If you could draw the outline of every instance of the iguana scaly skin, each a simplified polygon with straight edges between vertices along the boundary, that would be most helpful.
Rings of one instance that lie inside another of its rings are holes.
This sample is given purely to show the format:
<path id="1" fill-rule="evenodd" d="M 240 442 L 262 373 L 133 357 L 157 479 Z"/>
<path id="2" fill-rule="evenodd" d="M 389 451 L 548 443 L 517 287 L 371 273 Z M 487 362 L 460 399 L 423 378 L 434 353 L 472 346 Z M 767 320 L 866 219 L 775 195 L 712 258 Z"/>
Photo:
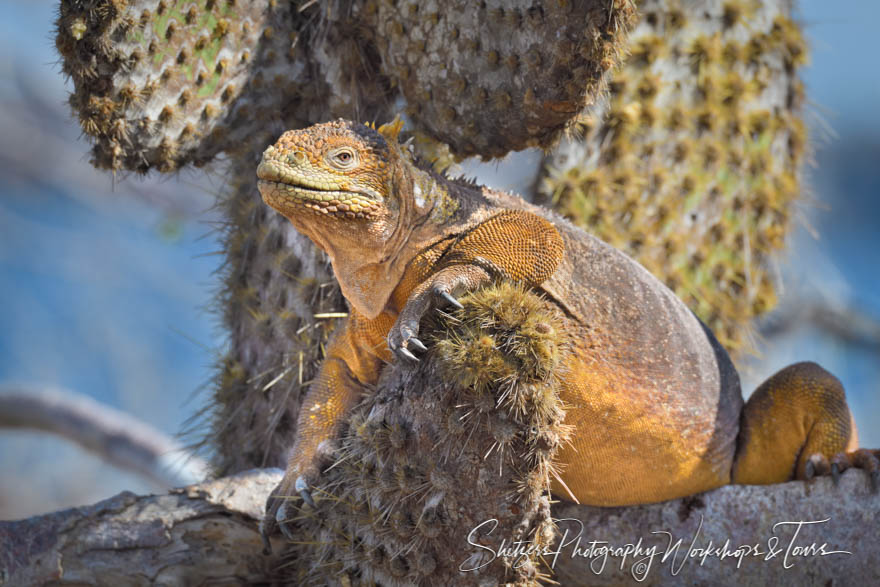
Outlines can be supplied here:
<path id="1" fill-rule="evenodd" d="M 876 481 L 878 464 L 876 452 L 857 449 L 857 436 L 840 382 L 813 362 L 789 366 L 763 383 L 744 407 L 737 372 L 714 336 L 670 290 L 629 257 L 551 213 L 510 194 L 443 177 L 418 164 L 397 138 L 399 123 L 375 129 L 341 120 L 286 133 L 266 151 L 257 171 L 262 198 L 328 254 L 343 293 L 350 304 L 350 316 L 327 349 L 325 361 L 301 408 L 297 431 L 285 477 L 268 502 L 263 527 L 264 536 L 286 518 L 283 497 L 299 493 L 310 502 L 308 486 L 318 478 L 320 461 L 330 454 L 339 429 L 364 388 L 377 382 L 383 364 L 397 356 L 409 361 L 426 348 L 417 337 L 420 318 L 435 305 L 457 304 L 454 295 L 500 278 L 521 281 L 538 290 L 562 309 L 573 349 L 560 396 L 568 407 L 565 423 L 574 427 L 570 443 L 557 454 L 563 473 L 550 486 L 556 496 L 586 504 L 611 506 L 663 501 L 734 483 L 773 483 L 858 466 L 871 470 Z"/>

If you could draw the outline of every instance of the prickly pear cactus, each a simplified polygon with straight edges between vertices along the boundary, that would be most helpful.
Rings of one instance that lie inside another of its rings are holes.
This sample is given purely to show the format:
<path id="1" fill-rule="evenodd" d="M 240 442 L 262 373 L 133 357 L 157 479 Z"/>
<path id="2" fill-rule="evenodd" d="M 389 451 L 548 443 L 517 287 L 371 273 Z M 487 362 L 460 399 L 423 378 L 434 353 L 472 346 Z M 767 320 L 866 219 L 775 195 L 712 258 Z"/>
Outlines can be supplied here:
<path id="1" fill-rule="evenodd" d="M 70 103 L 86 134 L 94 140 L 94 164 L 101 168 L 171 171 L 189 163 L 204 164 L 220 152 L 237 151 L 276 120 L 317 122 L 338 113 L 366 121 L 381 113 L 402 88 L 410 110 L 430 134 L 450 143 L 458 154 L 498 155 L 533 144 L 548 145 L 584 105 L 596 96 L 605 72 L 616 64 L 635 12 L 630 0 L 549 3 L 520 6 L 521 2 L 485 2 L 469 8 L 455 3 L 408 3 L 335 1 L 305 4 L 300 10 L 295 2 L 271 0 L 65 0 L 60 4 L 56 41 L 65 72 L 75 84 Z M 507 113 L 513 105 L 526 117 L 526 125 Z M 465 87 L 472 95 L 469 107 L 461 97 Z"/>
<path id="2" fill-rule="evenodd" d="M 100 168 L 171 171 L 189 163 L 202 164 L 231 144 L 243 142 L 251 129 L 250 120 L 274 118 L 263 110 L 277 108 L 279 91 L 296 97 L 304 92 L 287 73 L 306 64 L 296 50 L 297 16 L 290 3 L 201 1 L 197 2 L 171 1 L 139 2 L 61 2 L 56 41 L 65 73 L 72 78 L 74 89 L 69 102 L 79 118 L 83 131 L 94 140 L 93 163 Z"/>
<path id="3" fill-rule="evenodd" d="M 783 246 L 799 193 L 806 138 L 801 113 L 804 91 L 796 71 L 806 58 L 806 48 L 798 26 L 789 18 L 789 2 L 741 0 L 683 0 L 679 2 L 648 0 L 640 3 L 641 20 L 631 37 L 629 58 L 611 82 L 609 99 L 602 107 L 588 112 L 576 125 L 583 138 L 569 140 L 548 157 L 540 189 L 544 197 L 572 220 L 602 239 L 627 252 L 670 286 L 713 330 L 729 351 L 749 347 L 749 320 L 775 305 L 774 283 L 769 264 L 770 255 Z"/>
<path id="4" fill-rule="evenodd" d="M 384 0 L 367 3 L 378 33 L 376 43 L 385 71 L 402 90 L 410 118 L 461 156 L 497 157 L 526 146 L 549 147 L 574 116 L 597 97 L 607 71 L 617 64 L 625 46 L 625 34 L 637 13 L 631 0 L 593 0 L 578 2 L 521 2 L 505 1 L 473 3 L 466 0 L 434 2 L 396 2 Z M 552 42 L 545 34 L 552 30 Z"/>
<path id="5" fill-rule="evenodd" d="M 520 286 L 502 283 L 461 298 L 465 308 L 448 316 L 438 315 L 426 328 L 435 344 L 417 367 L 387 368 L 375 394 L 365 398 L 350 420 L 336 463 L 322 476 L 322 486 L 315 493 L 317 510 L 305 507 L 296 515 L 295 531 L 300 537 L 287 553 L 296 563 L 294 573 L 280 571 L 282 577 L 295 584 L 390 585 L 475 585 L 504 583 L 531 584 L 550 575 L 535 551 L 523 557 L 492 560 L 487 548 L 474 547 L 473 543 L 498 545 L 501 539 L 532 541 L 536 548 L 550 547 L 557 532 L 550 516 L 548 493 L 554 454 L 569 434 L 558 392 L 560 368 L 570 348 L 559 310 Z M 488 518 L 481 517 L 485 512 L 497 512 Z"/>

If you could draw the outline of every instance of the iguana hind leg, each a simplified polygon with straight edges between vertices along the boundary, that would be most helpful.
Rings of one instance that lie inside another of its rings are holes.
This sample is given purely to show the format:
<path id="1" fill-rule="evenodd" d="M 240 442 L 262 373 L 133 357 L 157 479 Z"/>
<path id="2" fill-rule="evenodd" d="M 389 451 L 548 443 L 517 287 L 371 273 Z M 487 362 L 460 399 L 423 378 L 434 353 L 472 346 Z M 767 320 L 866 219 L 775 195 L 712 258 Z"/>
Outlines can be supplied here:
<path id="1" fill-rule="evenodd" d="M 840 471 L 853 466 L 866 469 L 871 475 L 872 484 L 876 485 L 880 469 L 875 451 L 858 450 L 857 431 L 847 404 L 843 387 L 839 380 L 816 363 L 803 362 L 791 365 L 774 374 L 757 389 L 745 405 L 741 418 L 736 457 L 733 468 L 732 482 L 743 484 L 766 484 L 783 482 L 793 479 L 808 479 L 816 475 L 832 473 L 837 477 Z"/>

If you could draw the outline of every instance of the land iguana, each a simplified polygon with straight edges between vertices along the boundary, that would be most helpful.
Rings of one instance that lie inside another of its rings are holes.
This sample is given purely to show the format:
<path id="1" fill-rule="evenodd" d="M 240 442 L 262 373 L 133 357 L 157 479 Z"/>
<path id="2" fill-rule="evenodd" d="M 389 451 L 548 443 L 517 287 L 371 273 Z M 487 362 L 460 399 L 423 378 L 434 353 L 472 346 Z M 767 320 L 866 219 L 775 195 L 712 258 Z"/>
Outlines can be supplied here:
<path id="1" fill-rule="evenodd" d="M 376 383 L 383 365 L 394 357 L 413 362 L 426 348 L 418 337 L 420 319 L 434 306 L 460 306 L 455 296 L 500 278 L 521 281 L 560 307 L 573 345 L 559 397 L 568 405 L 564 422 L 574 427 L 570 442 L 556 454 L 564 472 L 550 483 L 556 497 L 591 505 L 614 506 L 658 502 L 709 490 L 730 483 L 767 484 L 831 473 L 836 478 L 848 467 L 866 468 L 876 489 L 880 451 L 858 449 L 857 433 L 839 380 L 815 363 L 805 362 L 788 366 L 765 381 L 744 405 L 739 379 L 731 361 L 712 333 L 668 288 L 632 259 L 553 213 L 513 195 L 434 173 L 398 141 L 400 122 L 376 128 L 342 120 L 284 133 L 263 155 L 257 171 L 261 197 L 327 254 L 351 312 L 326 349 L 326 357 L 300 408 L 295 440 L 283 480 L 268 500 L 261 528 L 265 543 L 277 524 L 288 537 L 286 498 L 298 494 L 312 504 L 309 488 L 318 478 L 320 461 L 332 451 L 333 441 L 365 387 Z"/>

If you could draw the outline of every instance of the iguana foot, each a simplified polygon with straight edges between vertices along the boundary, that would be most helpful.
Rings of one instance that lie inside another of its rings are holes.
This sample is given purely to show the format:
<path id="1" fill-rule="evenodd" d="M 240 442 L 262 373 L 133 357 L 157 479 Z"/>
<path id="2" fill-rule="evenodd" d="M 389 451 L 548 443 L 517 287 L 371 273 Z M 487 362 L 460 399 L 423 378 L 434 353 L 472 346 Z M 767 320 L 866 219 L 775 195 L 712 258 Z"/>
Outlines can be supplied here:
<path id="1" fill-rule="evenodd" d="M 741 420 L 736 459 L 732 473 L 733 483 L 756 484 L 780 483 L 793 479 L 806 480 L 816 476 L 830 474 L 836 479 L 844 469 L 855 466 L 865 469 L 872 478 L 872 486 L 876 487 L 879 467 L 876 452 L 868 450 L 858 450 L 858 435 L 847 404 L 843 387 L 839 380 L 814 362 L 803 362 L 786 367 L 765 381 L 752 395 L 744 407 Z"/>
<path id="2" fill-rule="evenodd" d="M 271 543 L 269 539 L 277 527 L 288 540 L 294 540 L 294 534 L 289 523 L 292 518 L 290 511 L 295 496 L 290 490 L 289 476 L 285 474 L 285 477 L 273 491 L 267 500 L 265 514 L 259 525 L 259 530 L 263 543 L 264 548 L 263 552 L 266 556 L 272 553 Z M 292 488 L 303 500 L 307 504 L 313 508 L 317 507 L 313 499 L 307 483 L 303 476 L 298 476 L 295 480 Z"/>
<path id="3" fill-rule="evenodd" d="M 425 344 L 417 337 L 420 320 L 431 307 L 437 308 L 449 305 L 459 308 L 464 308 L 460 302 L 441 286 L 435 286 L 428 289 L 427 294 L 414 300 L 416 296 L 412 296 L 398 318 L 397 322 L 389 332 L 388 341 L 389 348 L 396 356 L 412 362 L 419 362 L 418 357 L 409 349 L 411 348 L 423 353 L 427 351 Z"/>
<path id="4" fill-rule="evenodd" d="M 452 293 L 457 290 L 466 290 L 473 289 L 489 280 L 489 275 L 484 269 L 473 265 L 455 265 L 444 269 L 435 274 L 432 279 L 421 284 L 414 289 L 387 336 L 388 348 L 398 357 L 411 362 L 419 362 L 418 358 L 412 351 L 424 352 L 428 349 L 417 336 L 421 319 L 432 308 L 451 306 L 459 309 L 464 308 Z"/>
<path id="5" fill-rule="evenodd" d="M 398 357 L 411 362 L 419 362 L 418 358 L 412 351 L 424 352 L 428 349 L 418 337 L 420 319 L 433 307 L 437 308 L 448 304 L 459 308 L 463 307 L 442 284 L 433 283 L 423 290 L 412 294 L 393 327 L 389 330 L 388 341 L 389 349 Z"/>
<path id="6" fill-rule="evenodd" d="M 861 449 L 854 451 L 837 453 L 830 460 L 819 452 L 808 457 L 804 472 L 804 481 L 816 477 L 830 474 L 835 485 L 839 483 L 840 475 L 849 468 L 858 468 L 864 470 L 869 476 L 872 491 L 877 493 L 880 488 L 880 449 Z"/>

